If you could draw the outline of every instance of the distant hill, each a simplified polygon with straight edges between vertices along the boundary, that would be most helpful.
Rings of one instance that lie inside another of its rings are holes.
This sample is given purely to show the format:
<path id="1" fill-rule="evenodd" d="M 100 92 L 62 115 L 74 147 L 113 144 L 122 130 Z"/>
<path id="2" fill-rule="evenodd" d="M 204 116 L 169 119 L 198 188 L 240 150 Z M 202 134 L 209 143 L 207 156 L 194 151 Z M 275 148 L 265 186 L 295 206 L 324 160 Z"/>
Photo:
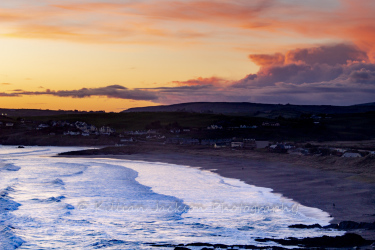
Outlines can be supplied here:
<path id="1" fill-rule="evenodd" d="M 243 115 L 247 115 L 272 118 L 273 117 L 277 117 L 281 115 L 285 117 L 295 117 L 305 113 L 318 114 L 334 114 L 357 113 L 362 113 L 370 111 L 375 111 L 375 103 L 347 106 L 316 105 L 312 105 L 270 104 L 248 103 L 244 102 L 239 103 L 233 102 L 196 102 L 192 103 L 185 103 L 179 104 L 144 107 L 136 108 L 131 108 L 121 112 L 187 112 L 223 114 Z"/>
<path id="2" fill-rule="evenodd" d="M 375 102 L 371 102 L 373 103 L 367 103 L 355 105 L 353 106 L 375 106 Z"/>

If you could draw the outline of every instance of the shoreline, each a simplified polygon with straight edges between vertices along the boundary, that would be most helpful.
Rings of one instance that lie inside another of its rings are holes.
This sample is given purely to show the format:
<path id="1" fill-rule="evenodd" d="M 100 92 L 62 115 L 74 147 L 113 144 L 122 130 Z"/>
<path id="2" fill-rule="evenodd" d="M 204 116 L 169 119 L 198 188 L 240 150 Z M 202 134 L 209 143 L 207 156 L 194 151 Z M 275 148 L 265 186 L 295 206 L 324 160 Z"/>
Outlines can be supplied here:
<path id="1" fill-rule="evenodd" d="M 318 208 L 330 214 L 333 218 L 329 223 L 338 223 L 344 221 L 367 222 L 375 222 L 375 184 L 363 181 L 362 178 L 354 178 L 352 173 L 339 172 L 331 170 L 313 168 L 309 166 L 303 166 L 279 161 L 260 159 L 252 159 L 237 157 L 226 157 L 218 155 L 208 155 L 174 152 L 151 152 L 147 153 L 141 152 L 142 153 L 115 155 L 102 154 L 94 155 L 63 155 L 57 157 L 99 158 L 103 158 L 144 161 L 149 162 L 159 162 L 187 166 L 210 171 L 218 174 L 224 177 L 238 179 L 250 185 L 269 188 L 273 189 L 274 193 L 282 194 L 283 196 L 291 199 L 305 206 Z M 354 230 L 365 238 L 375 239 L 375 232 L 372 230 Z"/>

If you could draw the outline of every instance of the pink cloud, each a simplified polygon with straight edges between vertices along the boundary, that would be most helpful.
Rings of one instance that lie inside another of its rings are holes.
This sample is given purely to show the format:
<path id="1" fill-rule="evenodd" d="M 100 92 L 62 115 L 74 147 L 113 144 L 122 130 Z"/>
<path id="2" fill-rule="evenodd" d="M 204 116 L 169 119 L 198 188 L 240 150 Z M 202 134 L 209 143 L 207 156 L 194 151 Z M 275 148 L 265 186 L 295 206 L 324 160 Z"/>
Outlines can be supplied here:
<path id="1" fill-rule="evenodd" d="M 179 86 L 184 85 L 192 86 L 197 85 L 222 85 L 228 83 L 228 80 L 226 80 L 222 78 L 216 77 L 212 77 L 208 78 L 198 77 L 198 78 L 185 81 L 173 81 L 172 83 L 178 84 Z"/>

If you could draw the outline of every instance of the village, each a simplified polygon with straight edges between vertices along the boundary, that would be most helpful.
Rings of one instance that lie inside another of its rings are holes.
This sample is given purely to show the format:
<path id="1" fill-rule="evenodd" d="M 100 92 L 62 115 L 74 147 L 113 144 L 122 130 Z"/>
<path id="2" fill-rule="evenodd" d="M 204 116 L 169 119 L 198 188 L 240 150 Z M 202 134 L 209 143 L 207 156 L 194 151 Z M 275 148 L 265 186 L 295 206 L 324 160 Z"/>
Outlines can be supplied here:
<path id="1" fill-rule="evenodd" d="M 346 147 L 335 147 L 324 145 L 316 145 L 306 142 L 291 142 L 264 140 L 257 140 L 253 138 L 247 138 L 239 136 L 226 138 L 221 137 L 215 138 L 194 138 L 195 133 L 198 129 L 202 133 L 211 133 L 217 131 L 241 131 L 250 130 L 255 131 L 261 128 L 277 128 L 282 125 L 278 122 L 264 122 L 258 125 L 252 125 L 242 124 L 238 126 L 223 127 L 222 125 L 212 124 L 204 128 L 184 128 L 175 124 L 167 127 L 169 129 L 154 129 L 126 131 L 119 132 L 109 126 L 97 126 L 81 121 L 70 122 L 61 120 L 51 120 L 47 122 L 36 122 L 32 120 L 18 119 L 17 122 L 0 122 L 0 127 L 2 130 L 23 129 L 34 130 L 38 133 L 52 137 L 60 136 L 61 140 L 65 140 L 74 137 L 99 138 L 105 136 L 111 138 L 115 146 L 125 146 L 137 143 L 143 143 L 185 145 L 198 145 L 210 147 L 217 149 L 229 148 L 233 150 L 261 150 L 273 153 L 301 155 L 320 155 L 324 156 L 331 155 L 339 157 L 359 158 L 369 155 L 375 155 L 375 149 L 362 149 Z M 7 115 L 2 114 L 2 118 Z"/>

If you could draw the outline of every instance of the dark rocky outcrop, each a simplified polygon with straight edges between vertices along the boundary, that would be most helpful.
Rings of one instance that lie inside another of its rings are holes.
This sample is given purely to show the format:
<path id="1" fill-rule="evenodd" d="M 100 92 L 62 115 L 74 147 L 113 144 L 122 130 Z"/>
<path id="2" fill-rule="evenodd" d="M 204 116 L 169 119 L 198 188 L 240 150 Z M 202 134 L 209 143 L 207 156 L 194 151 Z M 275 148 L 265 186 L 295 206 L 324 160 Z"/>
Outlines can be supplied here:
<path id="1" fill-rule="evenodd" d="M 256 241 L 261 242 L 273 241 L 282 245 L 289 246 L 300 246 L 308 248 L 323 247 L 323 248 L 328 247 L 336 248 L 345 247 L 352 247 L 367 246 L 371 245 L 374 241 L 366 240 L 359 235 L 350 233 L 347 233 L 346 235 L 333 237 L 325 236 L 313 238 L 306 238 L 300 239 L 292 237 L 285 239 L 271 239 L 267 238 L 263 239 L 256 239 Z"/>
<path id="2" fill-rule="evenodd" d="M 289 228 L 305 229 L 318 228 L 322 228 L 322 226 L 318 224 L 308 225 L 300 224 L 296 224 L 294 225 L 290 225 Z"/>
<path id="3" fill-rule="evenodd" d="M 299 224 L 289 226 L 289 228 L 307 229 L 316 228 L 332 229 L 343 230 L 347 231 L 348 230 L 354 230 L 358 229 L 369 230 L 375 230 L 375 222 L 371 223 L 363 222 L 357 223 L 359 222 L 349 221 L 343 221 L 338 224 L 331 224 L 327 226 L 322 226 L 318 224 L 309 225 Z"/>

